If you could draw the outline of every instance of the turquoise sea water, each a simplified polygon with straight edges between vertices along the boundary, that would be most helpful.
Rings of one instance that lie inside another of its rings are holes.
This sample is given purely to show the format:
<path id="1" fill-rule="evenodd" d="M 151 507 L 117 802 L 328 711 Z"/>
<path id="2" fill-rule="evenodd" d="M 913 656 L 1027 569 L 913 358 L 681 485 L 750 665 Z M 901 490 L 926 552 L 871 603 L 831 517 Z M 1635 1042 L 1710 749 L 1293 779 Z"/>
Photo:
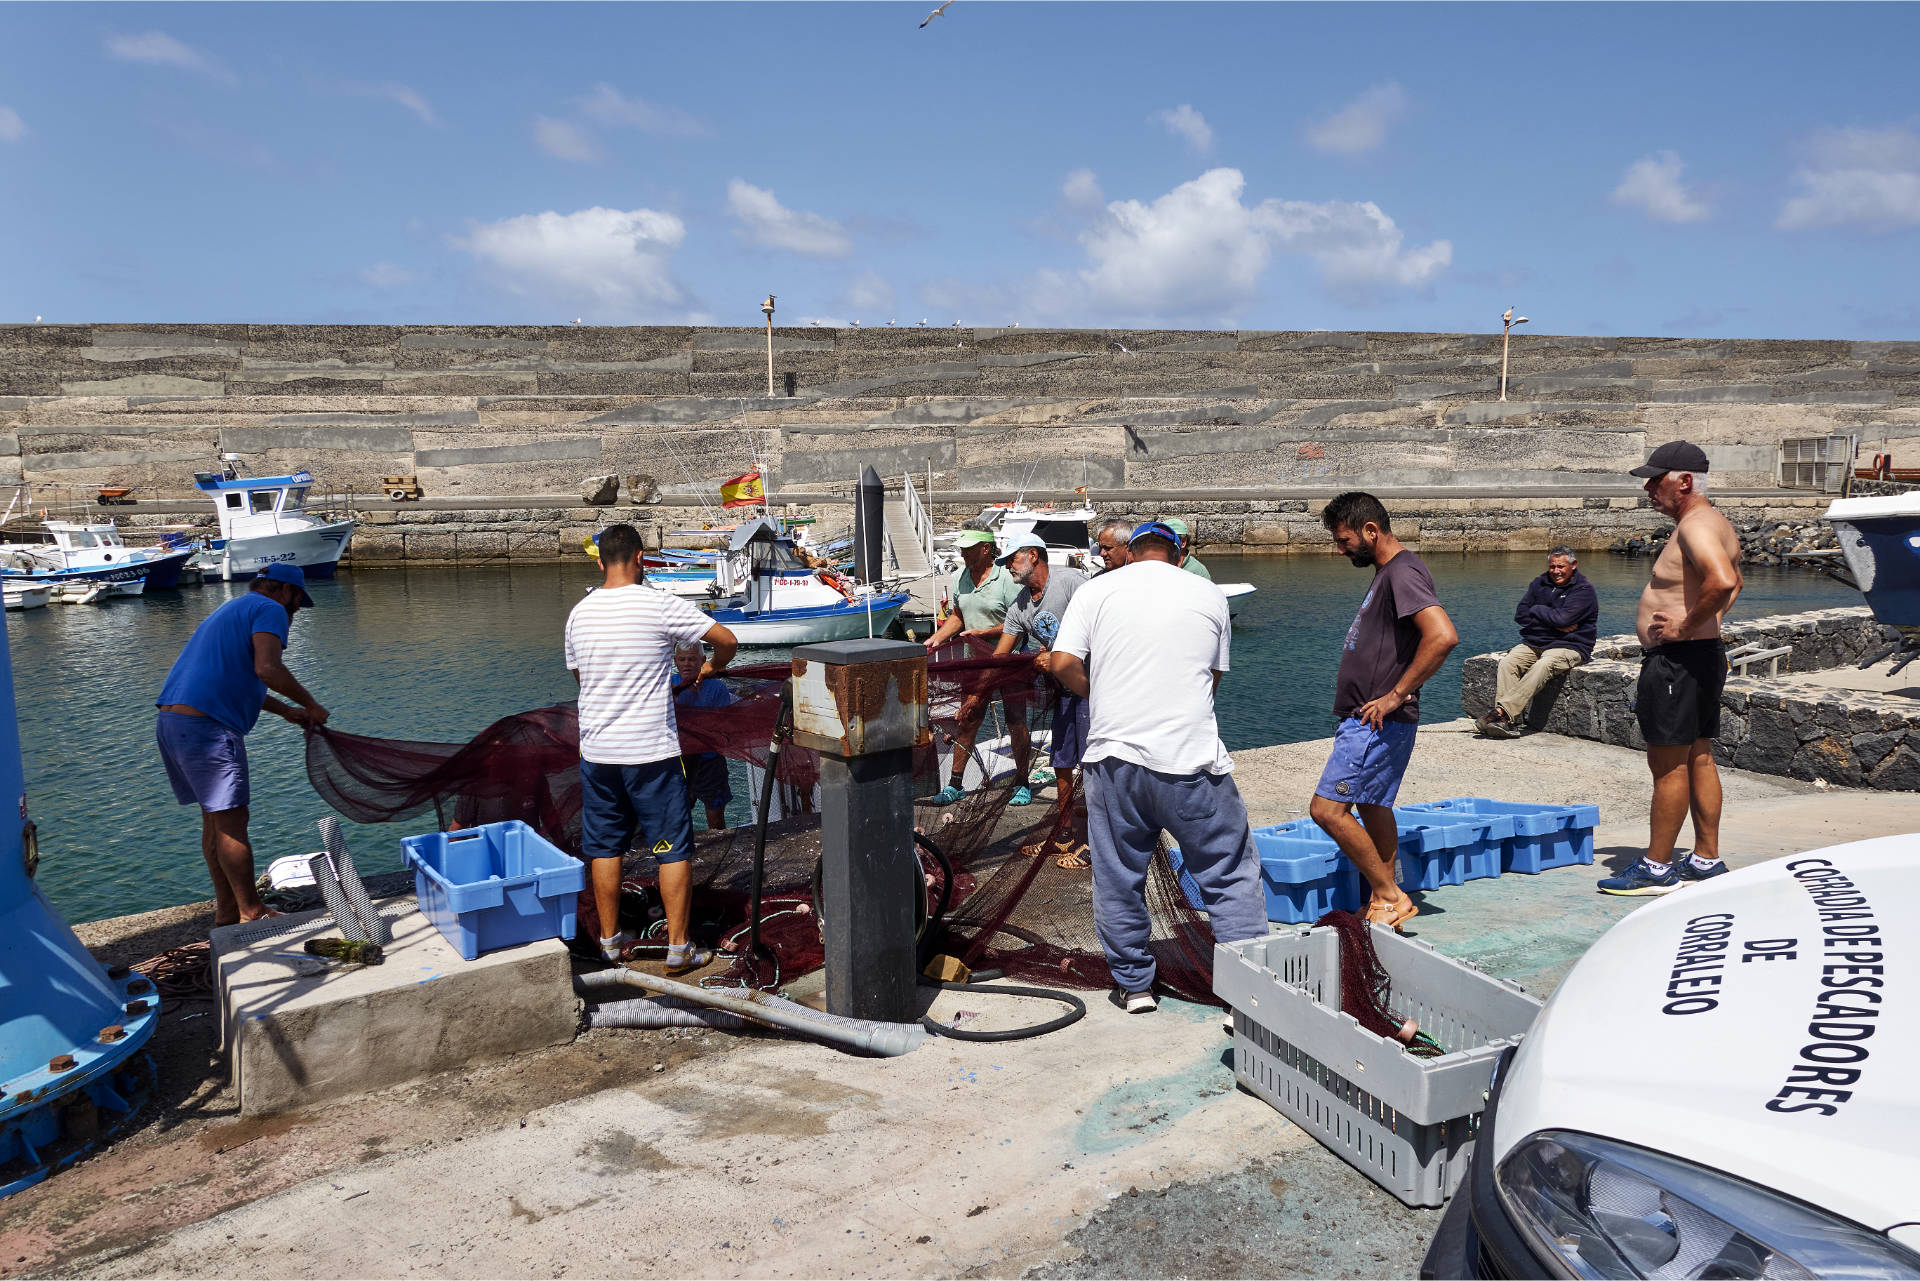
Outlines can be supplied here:
<path id="1" fill-rule="evenodd" d="M 179 649 L 199 621 L 242 586 L 211 585 L 100 606 L 57 606 L 6 614 L 32 814 L 40 828 L 42 887 L 71 921 L 84 921 L 202 899 L 211 893 L 198 847 L 198 812 L 174 803 L 154 747 L 152 701 Z M 363 571 L 312 586 L 317 605 L 296 622 L 288 663 L 331 711 L 335 727 L 377 737 L 461 742 L 502 716 L 572 698 L 574 683 L 563 665 L 560 636 L 566 613 L 597 576 L 584 564 Z M 1233 750 L 1320 737 L 1330 733 L 1332 685 L 1340 643 L 1370 575 L 1333 556 L 1264 558 L 1209 556 L 1217 581 L 1251 581 L 1260 588 L 1234 630 L 1233 671 L 1223 685 L 1218 709 L 1223 736 Z M 1514 644 L 1511 608 L 1544 560 L 1537 555 L 1434 556 L 1429 563 L 1463 644 L 1424 695 L 1426 720 L 1458 715 L 1461 658 Z M 247 743 L 253 772 L 253 831 L 257 862 L 318 847 L 313 821 L 327 812 L 306 782 L 300 733 L 266 715 Z M 1744 616 L 1858 602 L 1857 594 L 1813 573 L 1752 569 L 1737 614 Z M 1603 634 L 1628 630 L 1647 563 L 1596 555 L 1584 568 L 1601 592 Z M 398 868 L 398 839 L 416 826 L 351 827 L 349 835 L 363 872 Z M 745 821 L 745 799 L 737 797 L 730 818 Z"/>

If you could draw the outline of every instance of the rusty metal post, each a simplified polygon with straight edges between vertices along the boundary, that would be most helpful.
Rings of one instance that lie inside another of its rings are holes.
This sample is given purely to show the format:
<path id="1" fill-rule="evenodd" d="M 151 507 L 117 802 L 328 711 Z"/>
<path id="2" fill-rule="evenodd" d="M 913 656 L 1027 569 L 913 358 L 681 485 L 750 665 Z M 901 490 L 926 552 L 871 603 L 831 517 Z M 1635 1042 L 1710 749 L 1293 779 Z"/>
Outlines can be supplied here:
<path id="1" fill-rule="evenodd" d="M 918 1018 L 915 896 L 927 893 L 913 841 L 913 750 L 929 742 L 926 651 L 911 643 L 872 639 L 798 646 L 793 653 L 793 742 L 821 753 L 822 863 L 820 912 L 825 943 L 827 1008 L 833 1014 L 892 1022 L 911 1022 Z"/>

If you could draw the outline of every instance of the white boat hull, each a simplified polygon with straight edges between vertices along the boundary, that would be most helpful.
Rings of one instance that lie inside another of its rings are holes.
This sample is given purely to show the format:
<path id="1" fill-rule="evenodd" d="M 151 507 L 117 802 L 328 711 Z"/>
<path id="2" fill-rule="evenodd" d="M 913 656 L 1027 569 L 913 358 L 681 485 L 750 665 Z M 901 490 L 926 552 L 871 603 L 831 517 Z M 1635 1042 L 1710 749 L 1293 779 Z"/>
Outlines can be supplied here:
<path id="1" fill-rule="evenodd" d="M 210 549 L 200 566 L 223 579 L 251 578 L 272 563 L 283 563 L 300 567 L 310 579 L 331 577 L 339 560 L 348 548 L 354 529 L 353 521 L 341 521 L 314 525 L 307 529 L 227 540 L 224 545 Z"/>
<path id="2" fill-rule="evenodd" d="M 50 583 L 36 586 L 24 587 L 7 586 L 4 593 L 4 605 L 7 610 L 18 610 L 40 608 L 47 605 L 54 589 Z"/>
<path id="3" fill-rule="evenodd" d="M 740 619 L 718 616 L 714 620 L 729 628 L 742 646 L 787 646 L 883 635 L 899 615 L 901 604 L 893 603 L 872 609 L 850 609 L 844 612 L 789 619 L 768 616 Z"/>
<path id="4" fill-rule="evenodd" d="M 1218 584 L 1228 601 L 1230 617 L 1238 617 L 1244 605 L 1257 590 L 1252 584 L 1244 583 Z"/>

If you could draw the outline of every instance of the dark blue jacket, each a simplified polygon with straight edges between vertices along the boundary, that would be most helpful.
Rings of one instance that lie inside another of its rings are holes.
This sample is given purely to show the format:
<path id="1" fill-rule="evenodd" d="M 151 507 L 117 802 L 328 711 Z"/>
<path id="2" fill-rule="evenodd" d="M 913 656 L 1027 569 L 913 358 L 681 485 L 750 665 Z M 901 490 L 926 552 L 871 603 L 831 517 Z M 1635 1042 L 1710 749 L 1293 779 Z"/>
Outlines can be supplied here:
<path id="1" fill-rule="evenodd" d="M 1584 660 L 1590 657 L 1597 638 L 1598 599 L 1595 587 L 1577 569 L 1564 587 L 1556 586 L 1545 572 L 1533 580 L 1514 614 L 1523 642 L 1537 650 L 1558 647 L 1576 649 Z M 1572 632 L 1560 630 L 1572 626 Z"/>

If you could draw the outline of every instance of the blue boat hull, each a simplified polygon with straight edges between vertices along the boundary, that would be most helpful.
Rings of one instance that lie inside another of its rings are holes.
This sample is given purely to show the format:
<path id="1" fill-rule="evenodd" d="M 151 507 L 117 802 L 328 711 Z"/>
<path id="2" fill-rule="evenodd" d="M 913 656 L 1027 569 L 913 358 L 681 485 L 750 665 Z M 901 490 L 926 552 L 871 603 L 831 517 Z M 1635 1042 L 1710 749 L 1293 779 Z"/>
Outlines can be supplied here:
<path id="1" fill-rule="evenodd" d="M 1920 520 L 1912 517 L 1859 517 L 1836 523 L 1840 546 L 1870 608 L 1879 622 L 1904 627 L 1920 627 Z"/>

